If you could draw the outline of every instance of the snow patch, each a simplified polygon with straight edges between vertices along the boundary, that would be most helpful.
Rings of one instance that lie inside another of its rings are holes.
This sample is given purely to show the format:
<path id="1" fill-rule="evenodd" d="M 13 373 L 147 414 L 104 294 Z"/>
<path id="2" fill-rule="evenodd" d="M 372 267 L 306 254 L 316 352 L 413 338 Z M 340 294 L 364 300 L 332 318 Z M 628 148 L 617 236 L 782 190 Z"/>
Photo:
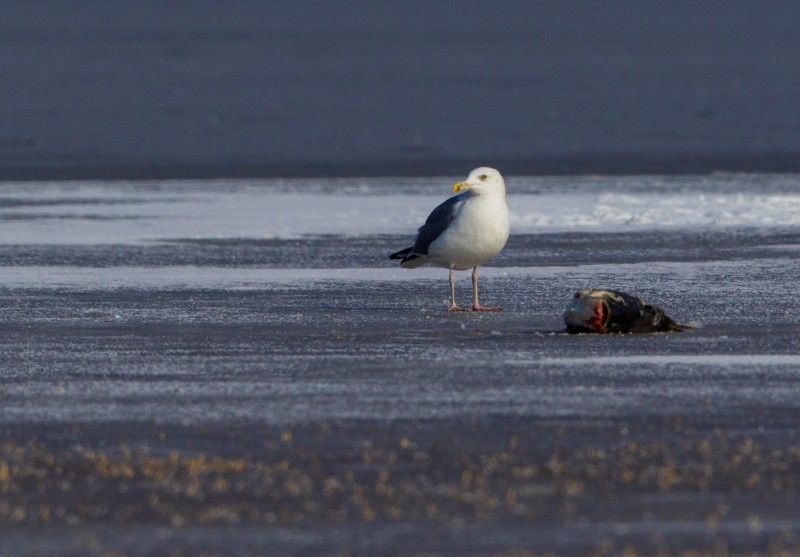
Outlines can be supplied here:
<path id="1" fill-rule="evenodd" d="M 359 187 L 334 189 L 316 179 L 294 181 L 289 189 L 280 181 L 264 181 L 259 187 L 223 180 L 132 185 L 113 182 L 74 182 L 18 185 L 0 184 L 0 243 L 7 245 L 46 244 L 128 244 L 176 239 L 227 238 L 294 238 L 306 235 L 336 234 L 348 236 L 386 234 L 406 234 L 411 238 L 433 208 L 450 195 L 447 184 L 421 190 L 419 182 L 378 178 L 358 180 Z M 521 178 L 508 198 L 511 208 L 512 234 L 575 231 L 616 231 L 673 228 L 767 227 L 800 227 L 800 185 L 794 190 L 782 181 L 779 188 L 771 183 L 779 178 L 765 174 L 759 187 L 747 182 L 750 191 L 725 191 L 719 184 L 687 180 L 655 191 L 661 184 L 657 177 L 631 177 L 625 183 L 626 191 L 614 182 L 598 182 L 598 177 L 573 177 L 575 185 L 557 191 L 534 178 Z M 431 185 L 445 181 L 438 178 L 429 178 Z"/>

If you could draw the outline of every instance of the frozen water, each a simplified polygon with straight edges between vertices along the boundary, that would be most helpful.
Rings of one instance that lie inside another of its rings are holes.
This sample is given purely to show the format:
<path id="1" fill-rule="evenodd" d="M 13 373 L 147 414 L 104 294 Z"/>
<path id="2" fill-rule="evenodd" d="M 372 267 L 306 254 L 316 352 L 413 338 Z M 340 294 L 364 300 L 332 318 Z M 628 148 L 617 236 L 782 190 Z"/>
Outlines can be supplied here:
<path id="1" fill-rule="evenodd" d="M 491 450 L 506 455 L 511 437 L 528 439 L 523 458 L 543 464 L 559 451 L 614 454 L 629 440 L 673 452 L 678 467 L 695 463 L 691 447 L 718 442 L 751 442 L 764 462 L 796 445 L 800 356 L 800 312 L 796 295 L 800 264 L 800 188 L 797 175 L 719 175 L 702 177 L 510 177 L 513 231 L 505 250 L 481 270 L 481 301 L 504 306 L 502 314 L 448 314 L 445 269 L 400 270 L 386 255 L 406 246 L 431 207 L 449 194 L 448 178 L 398 179 L 0 184 L 0 427 L 21 446 L 34 439 L 56 446 L 144 446 L 149 451 L 222 451 L 276 459 L 273 442 L 287 432 L 343 427 L 336 442 L 312 435 L 296 446 L 306 454 L 358 454 L 363 444 L 383 443 L 391 432 L 417 440 L 438 467 L 460 461 L 466 443 L 477 463 Z M 664 531 L 679 541 L 704 536 L 706 506 L 684 521 L 684 508 L 712 504 L 708 492 L 655 491 L 635 485 L 613 493 L 614 506 L 591 494 L 559 499 L 580 504 L 587 523 L 492 523 L 499 548 L 521 540 L 535 528 L 552 533 L 540 547 L 563 547 L 562 538 L 580 540 L 576 548 L 593 547 L 592 532 L 625 537 L 603 521 L 609 516 L 644 536 Z M 560 316 L 574 292 L 585 287 L 617 287 L 664 308 L 675 321 L 703 326 L 683 333 L 647 335 L 567 335 Z M 734 532 L 755 507 L 775 518 L 762 521 L 774 536 L 795 510 L 775 507 L 768 485 L 746 500 L 726 499 L 731 518 L 720 518 L 719 532 Z M 243 540 L 265 535 L 264 548 L 274 541 L 276 527 L 244 527 Z M 459 274 L 458 299 L 470 297 L 468 273 Z M 640 518 L 642 507 L 667 509 L 654 520 Z M 400 523 L 413 539 L 428 523 Z M 352 535 L 365 536 L 367 526 L 347 524 Z M 27 542 L 6 536 L 0 541 L 18 549 Z M 94 530 L 108 532 L 109 520 L 99 520 Z M 186 529 L 169 533 L 184 540 Z M 466 530 L 482 526 L 468 520 Z"/>
<path id="2" fill-rule="evenodd" d="M 349 236 L 404 233 L 411 236 L 433 207 L 450 195 L 447 179 L 439 178 L 408 180 L 386 178 L 348 182 L 340 180 L 190 181 L 139 183 L 104 183 L 98 182 L 10 184 L 0 185 L 0 242 L 9 245 L 42 244 L 123 244 L 182 239 L 244 238 L 265 239 L 330 234 Z M 699 228 L 800 227 L 800 176 L 767 176 L 755 187 L 752 175 L 719 175 L 710 177 L 661 178 L 644 176 L 627 178 L 575 177 L 568 179 L 509 177 L 512 224 L 512 233 L 598 232 Z"/>
<path id="3" fill-rule="evenodd" d="M 412 270 L 398 268 L 391 263 L 379 267 L 309 268 L 253 268 L 177 265 L 160 268 L 149 266 L 120 266 L 93 268 L 74 266 L 16 265 L 5 268 L 0 278 L 0 287 L 37 289 L 42 288 L 59 288 L 104 290 L 125 288 L 144 289 L 199 289 L 254 290 L 266 288 L 290 289 L 315 287 L 324 288 L 324 282 L 381 283 L 432 281 L 443 280 L 442 268 L 428 267 Z M 613 265 L 600 263 L 577 266 L 511 267 L 482 267 L 479 275 L 485 279 L 540 280 L 555 280 L 566 275 L 588 284 L 598 280 L 606 282 L 616 275 L 656 276 L 697 283 L 727 272 L 732 279 L 744 280 L 755 271 L 749 262 L 738 261 L 618 263 Z M 791 273 L 797 268 L 796 262 L 782 258 L 761 257 L 758 262 L 758 272 L 769 270 L 776 273 Z M 761 285 L 749 283 L 740 285 L 737 291 L 755 293 L 761 290 Z M 716 285 L 708 284 L 709 293 L 727 289 L 728 285 Z M 379 264 L 380 259 L 375 258 L 374 264 Z"/>
<path id="4" fill-rule="evenodd" d="M 686 369 L 745 376 L 766 370 L 785 377 L 786 368 L 796 365 L 798 309 L 795 296 L 800 238 L 800 183 L 797 176 L 718 175 L 707 177 L 640 177 L 509 178 L 514 221 L 508 249 L 481 271 L 483 300 L 500 301 L 508 311 L 496 316 L 453 316 L 441 311 L 446 297 L 446 273 L 441 269 L 401 270 L 385 256 L 407 243 L 432 206 L 449 194 L 443 178 L 407 179 L 212 181 L 6 184 L 0 187 L 0 282 L 6 331 L 35 327 L 24 336 L 12 335 L 1 348 L 5 381 L 23 381 L 7 388 L 2 421 L 105 420 L 119 412 L 119 400 L 140 410 L 137 415 L 155 421 L 256 420 L 278 423 L 359 416 L 368 418 L 458 415 L 469 410 L 528 412 L 543 407 L 539 395 L 514 395 L 520 369 L 536 374 L 548 369 L 580 370 L 600 377 L 612 368 L 638 384 L 641 368 L 678 378 Z M 561 313 L 574 290 L 590 286 L 621 288 L 661 306 L 678 322 L 703 324 L 702 328 L 679 335 L 615 339 L 549 337 L 562 330 Z M 558 414 L 606 412 L 612 407 L 559 391 Z M 454 361 L 476 380 L 475 388 L 436 390 Z M 266 336 L 256 349 L 252 339 L 240 339 L 231 353 L 225 340 L 241 325 Z M 178 411 L 157 401 L 162 393 L 180 399 L 207 396 L 213 405 L 189 403 Z M 409 378 L 391 354 L 417 362 L 426 372 Z M 272 399 L 272 411 L 266 412 L 237 399 L 241 392 L 253 400 Z M 635 407 L 644 386 L 614 393 Z M 464 343 L 466 333 L 486 328 L 488 342 Z M 125 382 L 98 385 L 86 377 L 124 376 Z M 286 383 L 272 375 L 280 370 L 304 370 Z M 327 335 L 352 336 L 343 352 Z M 45 396 L 56 376 L 64 387 L 56 397 Z M 490 392 L 479 378 L 485 373 L 501 382 Z M 116 328 L 110 346 L 92 339 Z M 426 331 L 439 331 L 437 342 L 420 344 Z M 198 345 L 189 330 L 211 330 Z M 469 295 L 465 272 L 459 283 L 459 296 Z M 359 370 L 366 361 L 372 371 L 366 384 Z M 495 369 L 497 354 L 504 355 L 507 370 Z M 673 396 L 684 392 L 684 381 L 676 379 Z M 313 380 L 309 370 L 320 367 L 323 377 Z M 357 410 L 349 406 L 351 396 L 363 401 Z M 159 331 L 149 340 L 139 336 L 148 330 Z M 314 402 L 313 408 L 297 402 L 296 396 Z M 188 353 L 168 347 L 194 345 Z"/>
<path id="5" fill-rule="evenodd" d="M 692 355 L 674 355 L 667 355 L 609 356 L 582 358 L 550 358 L 539 360 L 508 360 L 507 363 L 515 365 L 533 365 L 581 367 L 590 365 L 603 366 L 662 366 L 686 366 L 695 365 L 718 366 L 729 368 L 730 372 L 752 373 L 754 368 L 780 366 L 800 366 L 800 355 L 774 354 L 757 354 L 715 355 L 696 354 Z"/>

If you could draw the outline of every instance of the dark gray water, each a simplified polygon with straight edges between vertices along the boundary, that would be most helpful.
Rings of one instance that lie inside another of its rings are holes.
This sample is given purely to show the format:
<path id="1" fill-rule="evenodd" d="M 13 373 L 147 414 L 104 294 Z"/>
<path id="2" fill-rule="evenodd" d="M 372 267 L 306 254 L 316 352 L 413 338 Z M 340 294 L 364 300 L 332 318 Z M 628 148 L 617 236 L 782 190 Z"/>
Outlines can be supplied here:
<path id="1" fill-rule="evenodd" d="M 266 2 L 201 2 L 4 2 L 0 27 L 0 178 L 29 177 L 125 178 L 162 176 L 411 175 L 461 174 L 483 162 L 508 174 L 679 173 L 721 170 L 799 171 L 800 141 L 800 6 L 793 1 L 650 2 L 505 2 L 499 5 L 476 2 L 293 2 L 289 5 Z"/>

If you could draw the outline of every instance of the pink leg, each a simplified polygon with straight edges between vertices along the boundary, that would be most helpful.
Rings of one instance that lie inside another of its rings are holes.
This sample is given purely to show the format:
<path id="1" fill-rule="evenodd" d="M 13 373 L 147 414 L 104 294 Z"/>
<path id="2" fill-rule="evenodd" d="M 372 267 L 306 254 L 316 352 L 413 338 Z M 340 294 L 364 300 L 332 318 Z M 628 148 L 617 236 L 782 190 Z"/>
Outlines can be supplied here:
<path id="1" fill-rule="evenodd" d="M 478 268 L 474 267 L 472 275 L 473 299 L 472 311 L 502 311 L 502 308 L 498 306 L 480 306 L 478 299 Z"/>
<path id="2" fill-rule="evenodd" d="M 447 311 L 453 312 L 458 311 L 468 311 L 467 309 L 457 306 L 455 302 L 455 277 L 454 272 L 451 268 L 449 278 L 451 294 L 451 304 Z"/>

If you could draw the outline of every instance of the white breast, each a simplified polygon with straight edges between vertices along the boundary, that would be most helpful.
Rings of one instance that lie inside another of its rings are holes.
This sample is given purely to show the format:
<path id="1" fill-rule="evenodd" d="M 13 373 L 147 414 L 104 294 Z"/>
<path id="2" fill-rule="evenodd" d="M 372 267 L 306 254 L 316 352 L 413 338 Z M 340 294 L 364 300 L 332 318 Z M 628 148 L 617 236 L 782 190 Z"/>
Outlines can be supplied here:
<path id="1" fill-rule="evenodd" d="M 501 251 L 507 241 L 509 233 L 509 214 L 504 195 L 476 195 L 467 199 L 446 231 L 429 246 L 428 254 L 431 262 L 439 265 L 457 270 L 464 270 L 478 266 Z"/>

